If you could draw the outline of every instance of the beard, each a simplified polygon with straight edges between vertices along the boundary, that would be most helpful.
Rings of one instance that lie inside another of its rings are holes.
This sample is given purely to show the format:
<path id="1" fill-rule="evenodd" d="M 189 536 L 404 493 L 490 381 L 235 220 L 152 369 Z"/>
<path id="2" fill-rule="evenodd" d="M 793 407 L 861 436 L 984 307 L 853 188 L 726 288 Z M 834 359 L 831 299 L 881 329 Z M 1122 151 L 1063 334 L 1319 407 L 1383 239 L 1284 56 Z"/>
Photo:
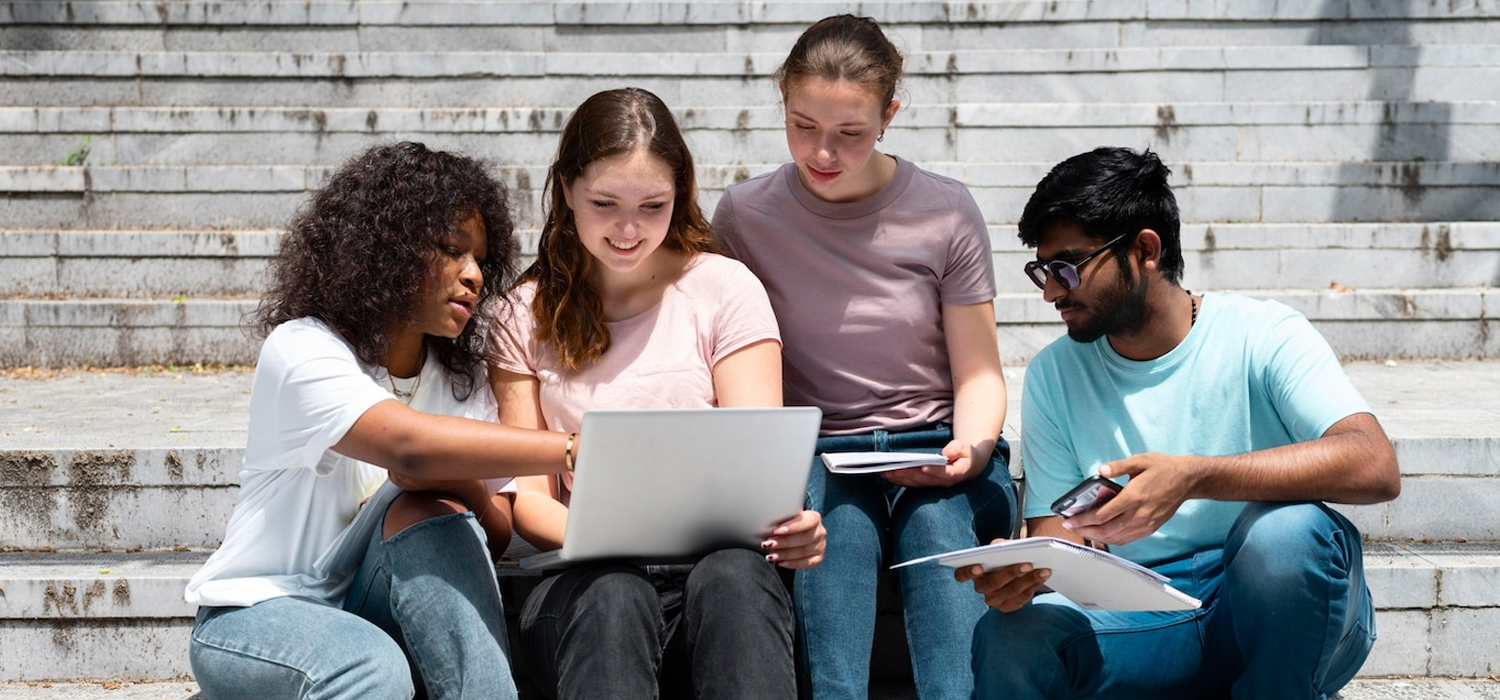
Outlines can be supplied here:
<path id="1" fill-rule="evenodd" d="M 1146 300 L 1147 292 L 1147 282 L 1144 276 L 1137 279 L 1126 265 L 1116 265 L 1120 272 L 1115 285 L 1101 293 L 1091 305 L 1097 312 L 1081 320 L 1077 326 L 1068 326 L 1068 337 L 1076 342 L 1087 344 L 1107 335 L 1131 335 L 1145 328 L 1151 316 Z"/>

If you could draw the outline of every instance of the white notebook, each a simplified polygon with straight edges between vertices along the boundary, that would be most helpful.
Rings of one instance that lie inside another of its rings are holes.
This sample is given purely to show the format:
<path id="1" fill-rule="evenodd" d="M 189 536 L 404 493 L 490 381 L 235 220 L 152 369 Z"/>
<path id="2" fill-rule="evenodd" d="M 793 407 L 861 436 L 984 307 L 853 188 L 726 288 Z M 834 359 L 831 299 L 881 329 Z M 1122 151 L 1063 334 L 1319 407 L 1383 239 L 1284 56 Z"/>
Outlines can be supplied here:
<path id="1" fill-rule="evenodd" d="M 841 474 L 855 474 L 872 473 L 923 466 L 940 466 L 948 463 L 944 455 L 916 452 L 827 452 L 820 455 L 826 468 L 831 472 Z"/>
<path id="2" fill-rule="evenodd" d="M 979 564 L 987 571 L 1021 563 L 1030 563 L 1036 568 L 1051 569 L 1051 576 L 1044 584 L 1085 609 L 1129 611 L 1191 610 L 1201 607 L 1200 601 L 1172 587 L 1167 578 L 1143 566 L 1106 552 L 1053 537 L 1030 537 L 924 557 L 896 564 L 894 568 L 935 561 L 952 569 Z"/>

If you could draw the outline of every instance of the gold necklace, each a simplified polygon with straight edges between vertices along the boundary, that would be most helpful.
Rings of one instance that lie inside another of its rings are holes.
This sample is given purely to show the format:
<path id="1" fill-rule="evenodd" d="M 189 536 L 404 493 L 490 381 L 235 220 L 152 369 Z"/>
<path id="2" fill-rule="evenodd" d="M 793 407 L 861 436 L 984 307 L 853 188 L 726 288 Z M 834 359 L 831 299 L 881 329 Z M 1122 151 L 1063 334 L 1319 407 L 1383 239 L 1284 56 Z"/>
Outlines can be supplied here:
<path id="1" fill-rule="evenodd" d="M 409 405 L 420 386 L 421 380 L 421 373 L 417 375 L 409 391 L 403 391 L 397 388 L 394 375 L 387 372 L 387 378 L 393 395 L 405 404 Z"/>

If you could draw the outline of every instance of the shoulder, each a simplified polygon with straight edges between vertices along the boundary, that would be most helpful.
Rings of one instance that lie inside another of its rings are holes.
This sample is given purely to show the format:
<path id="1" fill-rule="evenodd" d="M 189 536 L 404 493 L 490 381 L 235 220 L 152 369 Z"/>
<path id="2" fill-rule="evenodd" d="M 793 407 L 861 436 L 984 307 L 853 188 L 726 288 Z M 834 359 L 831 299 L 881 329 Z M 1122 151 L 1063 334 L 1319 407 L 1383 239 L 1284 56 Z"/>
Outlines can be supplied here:
<path id="1" fill-rule="evenodd" d="M 739 261 L 716 253 L 698 253 L 688 263 L 682 278 L 677 285 L 682 288 L 693 290 L 712 290 L 720 292 L 737 292 L 749 286 L 759 290 L 762 285 L 749 268 Z"/>
<path id="2" fill-rule="evenodd" d="M 721 206 L 754 205 L 769 199 L 779 200 L 784 197 L 792 197 L 791 193 L 785 185 L 788 175 L 787 170 L 796 168 L 794 163 L 788 163 L 774 169 L 728 186 L 721 197 Z"/>
<path id="3" fill-rule="evenodd" d="M 1023 387 L 1024 392 L 1047 392 L 1065 389 L 1069 376 L 1096 371 L 1100 353 L 1092 343 L 1079 343 L 1064 334 L 1041 349 L 1027 362 Z M 1094 342 L 1107 342 L 1102 339 Z"/>
<path id="4" fill-rule="evenodd" d="M 1234 320 L 1227 326 L 1236 329 L 1244 337 L 1248 346 L 1264 346 L 1282 343 L 1289 337 L 1317 333 L 1305 315 L 1280 301 L 1254 298 L 1234 293 L 1205 293 L 1204 307 L 1217 318 Z M 1215 331 L 1222 336 L 1221 324 L 1215 324 Z"/>
<path id="5" fill-rule="evenodd" d="M 925 198 L 939 197 L 948 202 L 960 202 L 972 204 L 974 200 L 967 186 L 961 181 L 953 177 L 922 168 L 902 159 L 898 159 L 899 166 L 910 168 L 911 178 L 910 191 Z"/>
<path id="6" fill-rule="evenodd" d="M 282 323 L 269 333 L 262 346 L 262 359 L 270 354 L 294 361 L 303 358 L 333 354 L 354 357 L 355 353 L 351 344 L 321 319 L 305 317 Z"/>

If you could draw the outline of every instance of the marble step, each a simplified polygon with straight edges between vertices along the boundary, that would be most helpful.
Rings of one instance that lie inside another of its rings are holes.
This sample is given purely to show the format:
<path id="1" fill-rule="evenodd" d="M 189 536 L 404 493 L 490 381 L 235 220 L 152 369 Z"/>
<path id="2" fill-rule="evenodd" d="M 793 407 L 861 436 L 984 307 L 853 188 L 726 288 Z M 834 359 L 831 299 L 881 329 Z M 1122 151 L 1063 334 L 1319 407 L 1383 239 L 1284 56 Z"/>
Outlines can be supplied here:
<path id="1" fill-rule="evenodd" d="M 164 679 L 187 677 L 190 673 L 185 651 L 195 609 L 182 599 L 182 590 L 208 553 L 197 551 L 0 553 L 0 644 L 11 651 L 0 658 L 0 679 L 26 681 L 96 678 Z M 1366 544 L 1367 580 L 1377 607 L 1376 625 L 1380 637 L 1359 676 L 1478 677 L 1494 675 L 1500 646 L 1500 543 L 1376 543 Z"/>
<path id="2" fill-rule="evenodd" d="M 1306 103 L 1210 102 L 1085 104 L 984 102 L 910 104 L 886 133 L 889 149 L 915 162 L 963 162 L 1048 160 L 1109 143 L 1151 146 L 1175 162 L 1241 162 L 1488 161 L 1500 159 L 1500 145 L 1488 137 L 1500 119 L 1500 100 L 1443 103 L 1361 101 Z M 99 166 L 336 164 L 377 138 L 419 140 L 432 146 L 492 156 L 511 164 L 545 167 L 555 151 L 557 135 L 578 97 L 558 94 L 570 103 L 514 108 L 92 107 L 0 108 L 0 165 L 54 165 L 70 158 Z M 754 162 L 763 154 L 785 151 L 783 111 L 757 96 L 737 106 L 673 104 L 680 122 L 695 151 L 728 161 Z"/>
<path id="3" fill-rule="evenodd" d="M 65 166 L 53 165 L 0 166 L 0 217 L 8 229 L 198 229 L 277 228 L 286 225 L 308 191 L 321 186 L 336 165 L 276 165 Z M 1500 221 L 1500 199 L 1492 195 L 1500 183 L 1500 162 L 1388 162 L 1210 162 L 1176 163 L 1172 184 L 1185 218 L 1190 221 L 1267 223 L 1382 222 Z M 1004 163 L 923 162 L 919 165 L 964 182 L 989 221 L 1012 221 L 1024 207 L 1036 184 L 1057 161 Z M 518 226 L 539 227 L 544 167 L 501 166 L 496 173 L 512 190 Z M 781 162 L 703 165 L 698 168 L 701 204 L 710 212 L 725 186 L 780 167 Z M 1074 153 L 1059 153 L 1058 161 Z"/>
<path id="4" fill-rule="evenodd" d="M 67 549 L 216 548 L 237 496 L 238 473 L 243 457 L 251 372 L 185 369 L 36 373 L 44 378 L 0 377 L 0 502 L 13 517 L 0 520 L 0 546 Z M 1370 506 L 1339 506 L 1369 537 L 1379 540 L 1500 540 L 1500 518 L 1493 506 L 1500 494 L 1500 362 L 1449 362 L 1350 363 L 1345 367 L 1392 439 L 1402 468 L 1403 494 L 1394 502 Z M 1006 429 L 1016 460 L 1012 470 L 1022 471 L 1019 444 L 1025 437 L 1019 411 L 1025 369 L 1011 365 L 1006 371 L 1009 406 Z"/>
<path id="5" fill-rule="evenodd" d="M 1185 224 L 1182 231 L 1187 286 L 1197 289 L 1267 290 L 1395 287 L 1429 289 L 1500 286 L 1500 222 L 1454 222 L 1425 224 Z M 266 267 L 279 246 L 281 231 L 264 229 L 215 230 L 49 230 L 0 230 L 0 296 L 57 299 L 257 296 L 264 288 Z M 1034 293 L 1034 288 L 1019 270 L 1036 255 L 1019 243 L 1013 224 L 996 223 L 990 229 L 997 286 L 1002 293 Z M 525 265 L 534 257 L 538 231 L 528 228 L 517 231 Z"/>

